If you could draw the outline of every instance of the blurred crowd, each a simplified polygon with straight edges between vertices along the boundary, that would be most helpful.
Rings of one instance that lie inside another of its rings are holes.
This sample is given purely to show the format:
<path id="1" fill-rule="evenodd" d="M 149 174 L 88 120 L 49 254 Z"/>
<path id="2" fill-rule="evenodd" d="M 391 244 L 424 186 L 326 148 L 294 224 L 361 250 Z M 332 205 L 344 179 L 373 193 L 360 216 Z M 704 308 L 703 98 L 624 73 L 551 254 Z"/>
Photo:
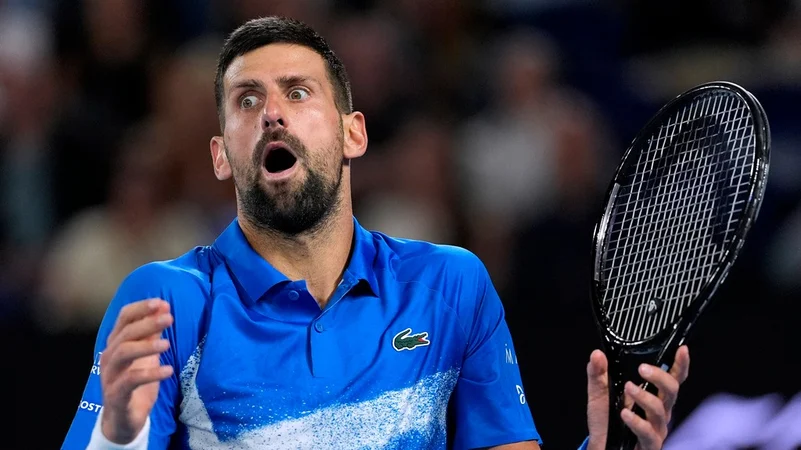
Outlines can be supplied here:
<path id="1" fill-rule="evenodd" d="M 0 0 L 0 326 L 19 331 L 34 352 L 63 363 L 60 397 L 49 394 L 54 434 L 66 431 L 91 363 L 93 335 L 118 284 L 132 269 L 148 261 L 175 257 L 198 245 L 208 244 L 235 216 L 233 184 L 214 179 L 208 148 L 209 138 L 219 132 L 213 96 L 213 76 L 222 38 L 246 19 L 275 13 L 302 19 L 322 33 L 345 64 L 352 82 L 355 108 L 365 113 L 370 142 L 367 155 L 353 164 L 355 212 L 363 225 L 392 235 L 462 245 L 483 259 L 504 299 L 535 419 L 553 448 L 574 448 L 583 440 L 584 364 L 597 339 L 589 307 L 590 235 L 611 173 L 630 140 L 664 102 L 695 84 L 718 79 L 734 81 L 754 92 L 767 109 L 773 137 L 771 174 L 763 210 L 732 276 L 720 294 L 719 321 L 698 345 L 697 386 L 755 394 L 765 389 L 791 392 L 799 386 L 774 377 L 720 380 L 720 372 L 705 374 L 703 343 L 732 346 L 737 329 L 772 331 L 771 351 L 743 339 L 739 347 L 757 362 L 776 365 L 793 330 L 777 317 L 801 310 L 801 274 L 801 2 L 792 0 L 676 0 L 668 2 L 602 0 Z M 21 382 L 41 391 L 54 376 L 25 373 Z"/>

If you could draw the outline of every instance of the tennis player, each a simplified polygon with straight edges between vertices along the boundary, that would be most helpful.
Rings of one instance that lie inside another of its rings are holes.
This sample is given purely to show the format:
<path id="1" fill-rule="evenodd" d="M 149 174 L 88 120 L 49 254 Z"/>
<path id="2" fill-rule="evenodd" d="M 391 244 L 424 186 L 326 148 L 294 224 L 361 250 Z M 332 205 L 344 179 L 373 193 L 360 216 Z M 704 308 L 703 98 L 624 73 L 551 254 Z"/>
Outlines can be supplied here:
<path id="1" fill-rule="evenodd" d="M 220 55 L 214 84 L 222 134 L 209 142 L 217 179 L 234 178 L 239 215 L 211 245 L 196 248 L 174 260 L 146 264 L 129 274 L 112 300 L 98 332 L 94 364 L 78 410 L 62 449 L 218 449 L 251 448 L 278 449 L 538 449 L 541 442 L 527 402 L 502 305 L 484 266 L 472 253 L 460 248 L 395 238 L 364 229 L 353 216 L 350 189 L 351 161 L 365 154 L 368 141 L 364 116 L 352 109 L 349 82 L 343 65 L 318 33 L 294 20 L 272 17 L 250 20 L 228 36 Z M 642 375 L 659 388 L 659 396 L 633 388 L 631 398 L 647 412 L 647 419 L 623 415 L 644 450 L 661 448 L 679 385 L 688 375 L 688 350 L 683 346 L 670 373 L 649 365 Z M 603 450 L 608 419 L 606 359 L 597 349 L 588 361 L 588 436 L 580 447 Z"/>

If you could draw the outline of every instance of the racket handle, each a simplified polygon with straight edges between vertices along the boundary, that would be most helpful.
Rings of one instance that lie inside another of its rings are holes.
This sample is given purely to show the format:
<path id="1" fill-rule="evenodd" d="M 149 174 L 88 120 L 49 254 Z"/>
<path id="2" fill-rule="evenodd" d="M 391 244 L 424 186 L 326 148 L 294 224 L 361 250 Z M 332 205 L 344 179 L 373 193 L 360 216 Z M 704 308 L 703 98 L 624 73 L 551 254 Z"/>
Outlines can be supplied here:
<path id="1" fill-rule="evenodd" d="M 609 378 L 610 382 L 609 391 L 609 419 L 606 450 L 633 450 L 637 443 L 637 438 L 633 431 L 624 423 L 621 417 L 621 413 L 625 405 L 625 381 L 630 381 L 647 391 L 655 395 L 659 392 L 656 386 L 642 379 L 638 372 L 639 365 L 643 363 L 656 364 L 664 370 L 668 369 L 668 364 L 660 357 L 655 358 L 653 354 L 642 353 L 644 354 L 627 354 L 629 360 L 623 364 L 618 356 L 609 357 Z M 671 356 L 684 339 L 675 339 L 665 347 Z M 646 415 L 643 409 L 635 403 L 632 407 L 632 412 L 645 419 Z"/>
<path id="2" fill-rule="evenodd" d="M 617 382 L 618 386 L 610 386 L 609 419 L 607 438 L 606 450 L 633 450 L 637 444 L 637 440 L 636 436 L 623 421 L 620 414 L 624 406 L 624 397 L 623 382 Z M 639 408 L 636 409 L 640 409 L 639 413 L 644 418 L 644 412 Z"/>
<path id="3" fill-rule="evenodd" d="M 624 400 L 625 396 L 623 394 L 616 396 L 615 402 L 610 401 L 610 421 L 609 434 L 607 438 L 607 450 L 633 450 L 637 443 L 637 437 L 625 423 L 621 419 L 620 414 L 624 406 Z M 656 386 L 648 382 L 644 382 L 641 386 L 641 388 L 655 395 L 659 392 Z M 632 412 L 646 420 L 646 413 L 640 406 L 635 403 L 632 407 Z M 622 385 L 609 392 L 623 392 L 623 387 Z M 617 446 L 609 443 L 621 443 Z M 663 371 L 666 366 L 662 365 Z M 613 422 L 618 425 L 612 426 Z"/>

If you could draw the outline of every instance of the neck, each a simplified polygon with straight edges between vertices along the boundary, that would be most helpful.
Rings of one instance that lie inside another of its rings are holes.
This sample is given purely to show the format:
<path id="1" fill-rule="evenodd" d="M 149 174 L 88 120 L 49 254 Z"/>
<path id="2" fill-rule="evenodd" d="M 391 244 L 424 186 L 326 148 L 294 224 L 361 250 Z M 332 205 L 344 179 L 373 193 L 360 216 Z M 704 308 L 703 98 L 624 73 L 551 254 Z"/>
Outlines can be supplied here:
<path id="1" fill-rule="evenodd" d="M 348 261 L 353 241 L 354 229 L 351 206 L 342 204 L 340 208 L 329 217 L 324 224 L 310 233 L 291 236 L 270 232 L 256 226 L 240 215 L 239 220 L 241 229 L 254 250 L 280 272 L 293 281 L 304 280 L 310 293 L 323 309 L 338 285 Z"/>

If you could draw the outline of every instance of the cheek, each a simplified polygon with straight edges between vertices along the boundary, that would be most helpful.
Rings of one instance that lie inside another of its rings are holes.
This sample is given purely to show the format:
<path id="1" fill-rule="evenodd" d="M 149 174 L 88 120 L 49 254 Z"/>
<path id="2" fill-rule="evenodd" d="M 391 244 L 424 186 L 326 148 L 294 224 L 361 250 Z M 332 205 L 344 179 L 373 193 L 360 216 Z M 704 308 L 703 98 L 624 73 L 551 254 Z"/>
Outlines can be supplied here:
<path id="1" fill-rule="evenodd" d="M 249 157 L 260 137 L 252 128 L 252 125 L 246 123 L 240 120 L 234 120 L 226 123 L 225 132 L 225 140 L 230 156 L 239 160 Z"/>
<path id="2" fill-rule="evenodd" d="M 296 124 L 303 124 L 304 132 L 313 139 L 315 146 L 319 147 L 330 146 L 332 142 L 336 142 L 336 140 L 341 133 L 341 129 L 339 121 L 339 113 L 335 111 L 328 111 L 321 108 L 310 108 L 307 110 L 296 114 L 293 121 Z"/>

